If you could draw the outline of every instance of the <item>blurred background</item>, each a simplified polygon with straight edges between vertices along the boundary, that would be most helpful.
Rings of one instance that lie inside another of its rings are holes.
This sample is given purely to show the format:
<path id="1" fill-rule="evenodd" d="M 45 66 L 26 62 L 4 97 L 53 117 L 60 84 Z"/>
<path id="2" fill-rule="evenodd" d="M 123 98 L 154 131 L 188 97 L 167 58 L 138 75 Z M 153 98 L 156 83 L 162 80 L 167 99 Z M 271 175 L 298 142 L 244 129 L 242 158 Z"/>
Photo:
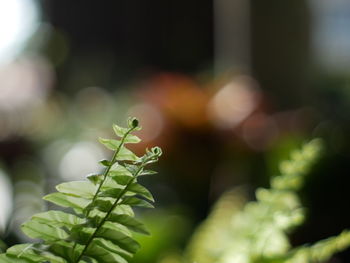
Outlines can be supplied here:
<path id="1" fill-rule="evenodd" d="M 206 217 L 211 207 L 224 191 L 243 184 L 252 192 L 258 186 L 268 186 L 269 178 L 278 173 L 278 162 L 287 157 L 290 150 L 315 137 L 325 138 L 326 150 L 322 160 L 314 170 L 302 192 L 303 201 L 308 210 L 308 218 L 305 224 L 292 235 L 292 243 L 297 245 L 334 235 L 350 225 L 349 199 L 350 143 L 349 135 L 350 125 L 350 2 L 346 0 L 290 0 L 286 1 L 208 0 L 96 1 L 88 0 L 70 1 L 0 0 L 0 236 L 8 245 L 26 241 L 18 226 L 34 213 L 47 209 L 48 204 L 40 200 L 44 194 L 54 190 L 54 185 L 65 180 L 79 180 L 101 168 L 96 163 L 110 154 L 97 143 L 97 137 L 112 136 L 111 123 L 124 124 L 127 116 L 137 116 L 144 130 L 139 134 L 144 141 L 133 150 L 140 154 L 146 146 L 160 145 L 165 153 L 157 169 L 160 174 L 143 180 L 154 193 L 158 209 L 141 213 L 152 232 L 152 237 L 138 238 L 144 246 L 133 261 L 137 263 L 172 262 L 163 260 L 183 249 L 197 224 Z M 345 252 L 338 255 L 334 262 L 345 262 L 350 259 L 350 252 Z"/>

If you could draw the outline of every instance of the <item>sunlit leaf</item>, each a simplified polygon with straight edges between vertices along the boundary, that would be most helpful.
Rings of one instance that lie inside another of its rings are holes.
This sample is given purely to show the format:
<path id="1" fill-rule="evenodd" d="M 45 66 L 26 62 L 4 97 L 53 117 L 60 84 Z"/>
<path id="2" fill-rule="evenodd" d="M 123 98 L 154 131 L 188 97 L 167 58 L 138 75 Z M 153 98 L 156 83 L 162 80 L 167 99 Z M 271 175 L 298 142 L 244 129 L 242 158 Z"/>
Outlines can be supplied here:
<path id="1" fill-rule="evenodd" d="M 109 161 L 104 159 L 105 160 L 101 160 L 99 163 L 106 167 L 108 167 L 112 165 L 113 164 Z"/>
<path id="2" fill-rule="evenodd" d="M 50 226 L 45 224 L 34 221 L 28 221 L 21 225 L 21 227 L 22 231 L 28 236 L 32 238 L 39 238 L 48 241 L 62 240 L 68 238 L 69 235 L 63 230 L 61 228 L 55 227 Z"/>
<path id="3" fill-rule="evenodd" d="M 153 175 L 158 173 L 156 171 L 148 170 L 144 170 L 138 175 Z"/>
<path id="4" fill-rule="evenodd" d="M 78 197 L 82 197 L 88 199 L 92 198 L 96 192 L 97 188 L 97 187 L 88 181 L 71 181 L 73 182 L 68 182 L 60 184 L 56 186 L 57 191 L 58 191 L 65 194 Z"/>
<path id="5" fill-rule="evenodd" d="M 141 185 L 137 183 L 134 183 L 129 186 L 128 191 L 129 191 L 142 196 L 143 197 L 153 202 L 154 202 L 154 199 L 152 195 L 148 189 Z"/>
<path id="6" fill-rule="evenodd" d="M 114 250 L 110 249 L 109 250 L 110 246 L 108 246 L 104 243 L 100 242 L 93 242 L 89 247 L 86 253 L 86 255 L 87 255 L 95 259 L 99 262 L 108 262 L 123 263 L 127 263 L 129 262 L 118 253 L 115 253 Z"/>
<path id="7" fill-rule="evenodd" d="M 107 197 L 116 198 L 121 197 L 121 195 L 124 191 L 124 189 L 118 188 L 113 188 L 115 189 L 111 189 L 101 192 L 100 192 L 99 196 L 102 197 Z"/>
<path id="8" fill-rule="evenodd" d="M 35 214 L 32 218 L 33 221 L 36 221 L 40 223 L 44 223 L 53 227 L 59 227 L 63 226 L 72 227 L 76 225 L 82 224 L 86 221 L 84 220 L 86 219 L 80 218 L 78 216 L 61 211 L 60 211 L 51 210 L 46 212 Z"/>
<path id="9" fill-rule="evenodd" d="M 45 196 L 43 199 L 47 201 L 49 201 L 60 206 L 65 207 L 70 207 L 79 211 L 81 211 L 89 204 L 89 200 L 88 200 L 84 198 L 75 197 L 67 195 L 64 194 L 59 192 L 55 192 Z"/>
<path id="10" fill-rule="evenodd" d="M 118 150 L 121 144 L 121 142 L 117 140 L 111 139 L 109 139 L 99 138 L 100 143 L 101 143 L 109 149 L 114 151 Z"/>
<path id="11" fill-rule="evenodd" d="M 94 174 L 87 176 L 87 179 L 92 183 L 95 185 L 96 185 L 100 184 L 103 179 L 103 176 L 101 175 Z"/>
<path id="12" fill-rule="evenodd" d="M 123 161 L 137 161 L 139 159 L 133 152 L 126 148 L 127 147 L 122 146 L 117 157 L 116 156 L 116 160 Z"/>
<path id="13" fill-rule="evenodd" d="M 134 218 L 130 216 L 124 214 L 120 215 L 116 214 L 113 214 L 107 218 L 109 219 L 107 220 L 121 224 L 127 227 L 132 231 L 148 235 L 149 233 L 146 228 L 145 225 Z"/>
<path id="14" fill-rule="evenodd" d="M 129 129 L 125 128 L 123 128 L 115 124 L 113 125 L 113 129 L 116 135 L 120 137 L 122 137 L 126 134 L 127 134 Z"/>
<path id="15" fill-rule="evenodd" d="M 148 202 L 142 199 L 140 199 L 136 197 L 125 197 L 121 203 L 122 204 L 124 204 L 132 206 L 137 206 L 147 208 L 154 208 L 154 206 Z"/>
<path id="16" fill-rule="evenodd" d="M 126 235 L 122 232 L 113 230 L 114 229 L 106 228 L 102 227 L 98 232 L 96 236 L 96 237 L 100 237 L 110 241 L 125 250 L 131 253 L 136 253 L 140 246 L 137 241 L 133 240 L 130 236 Z"/>

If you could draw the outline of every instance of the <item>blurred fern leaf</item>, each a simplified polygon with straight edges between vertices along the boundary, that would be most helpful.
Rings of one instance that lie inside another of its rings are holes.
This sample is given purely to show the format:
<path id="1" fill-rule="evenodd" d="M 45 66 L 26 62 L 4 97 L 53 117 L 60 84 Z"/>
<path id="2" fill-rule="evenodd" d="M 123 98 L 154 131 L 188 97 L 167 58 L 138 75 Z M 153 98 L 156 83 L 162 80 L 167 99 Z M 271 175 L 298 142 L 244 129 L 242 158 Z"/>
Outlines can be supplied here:
<path id="1" fill-rule="evenodd" d="M 319 139 L 315 139 L 303 146 L 300 150 L 292 152 L 290 160 L 282 162 L 280 166 L 280 175 L 272 178 L 270 189 L 260 188 L 256 190 L 256 201 L 249 202 L 240 210 L 242 203 L 237 201 L 242 199 L 242 195 L 235 191 L 227 193 L 219 200 L 217 205 L 208 218 L 197 230 L 188 246 L 185 256 L 185 262 L 194 263 L 283 263 L 324 262 L 334 254 L 345 249 L 350 246 L 350 232 L 346 230 L 338 236 L 320 241 L 313 245 L 292 248 L 287 235 L 296 227 L 303 223 L 304 217 L 304 211 L 299 198 L 297 192 L 303 185 L 305 177 L 320 155 L 322 143 Z M 226 207 L 229 211 L 217 208 Z"/>

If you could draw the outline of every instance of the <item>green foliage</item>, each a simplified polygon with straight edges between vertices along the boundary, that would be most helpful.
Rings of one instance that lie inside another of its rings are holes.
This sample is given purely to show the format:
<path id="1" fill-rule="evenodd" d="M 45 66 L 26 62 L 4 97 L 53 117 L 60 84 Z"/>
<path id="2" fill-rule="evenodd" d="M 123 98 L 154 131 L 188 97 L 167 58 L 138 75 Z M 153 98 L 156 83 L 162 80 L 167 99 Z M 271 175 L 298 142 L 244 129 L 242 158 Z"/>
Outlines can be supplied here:
<path id="1" fill-rule="evenodd" d="M 6 245 L 1 239 L 0 241 L 0 253 L 4 252 L 6 249 Z"/>
<path id="2" fill-rule="evenodd" d="M 114 152 L 112 159 L 99 162 L 106 168 L 103 174 L 89 175 L 85 181 L 76 181 L 63 183 L 56 186 L 57 192 L 46 195 L 44 199 L 64 208 L 64 211 L 52 210 L 34 215 L 31 219 L 22 225 L 23 232 L 30 238 L 39 239 L 37 243 L 16 245 L 7 249 L 6 253 L 0 255 L 0 262 L 36 263 L 40 262 L 63 263 L 127 263 L 140 247 L 132 236 L 132 232 L 149 234 L 143 223 L 134 218 L 134 213 L 132 207 L 153 207 L 152 203 L 154 200 L 151 193 L 138 182 L 138 178 L 143 175 L 154 174 L 154 171 L 146 170 L 146 166 L 157 161 L 163 152 L 157 146 L 148 151 L 140 158 L 124 146 L 128 143 L 137 143 L 141 140 L 131 133 L 140 129 L 138 120 L 134 118 L 128 120 L 128 127 L 124 128 L 114 125 L 113 129 L 120 140 L 106 139 L 99 139 L 102 144 Z"/>
<path id="3" fill-rule="evenodd" d="M 320 140 L 314 140 L 303 146 L 300 151 L 296 151 L 291 154 L 291 160 L 282 162 L 280 166 L 281 175 L 272 178 L 270 189 L 259 188 L 256 192 L 256 201 L 249 202 L 243 206 L 243 194 L 237 190 L 226 194 L 219 200 L 211 215 L 198 229 L 191 240 L 186 253 L 186 262 L 209 263 L 251 263 L 255 262 L 272 263 L 298 263 L 323 262 L 331 257 L 335 253 L 343 250 L 350 246 L 350 231 L 344 231 L 339 236 L 320 241 L 313 245 L 307 245 L 293 249 L 287 236 L 292 230 L 303 222 L 305 213 L 297 193 L 302 186 L 306 175 L 320 154 L 321 144 Z"/>
<path id="4" fill-rule="evenodd" d="M 36 214 L 22 225 L 22 230 L 29 237 L 38 240 L 33 243 L 16 245 L 7 249 L 0 241 L 0 252 L 7 251 L 0 255 L 0 263 L 112 263 L 110 262 L 127 263 L 138 250 L 140 246 L 131 233 L 149 234 L 143 223 L 134 218 L 133 207 L 153 207 L 154 197 L 145 187 L 138 183 L 139 176 L 155 174 L 145 167 L 157 161 L 162 153 L 160 148 L 156 147 L 146 151 L 140 158 L 127 148 L 124 144 L 141 142 L 132 132 L 140 129 L 137 119 L 129 119 L 127 129 L 114 125 L 113 129 L 119 140 L 99 138 L 103 145 L 114 152 L 112 159 L 100 161 L 105 173 L 88 175 L 87 180 L 62 183 L 56 186 L 57 192 L 48 195 L 43 198 L 63 208 L 63 210 L 52 210 Z M 314 244 L 292 248 L 287 235 L 303 222 L 305 213 L 297 193 L 303 185 L 305 177 L 320 154 L 321 144 L 319 140 L 314 140 L 303 146 L 301 150 L 293 152 L 289 161 L 282 162 L 280 166 L 280 175 L 272 178 L 270 189 L 261 188 L 256 190 L 256 201 L 247 202 L 242 188 L 228 192 L 220 199 L 207 219 L 195 232 L 183 258 L 176 252 L 163 258 L 162 263 L 194 262 L 199 263 L 297 263 L 324 262 L 334 254 L 350 246 L 350 231 L 346 230 L 339 235 L 318 242 Z"/>
<path id="5" fill-rule="evenodd" d="M 222 251 L 222 246 L 224 246 L 228 237 L 227 232 L 227 226 L 229 226 L 234 215 L 238 213 L 243 207 L 246 201 L 244 190 L 243 188 L 238 188 L 224 193 L 213 208 L 211 213 L 205 221 L 197 228 L 190 241 L 186 251 L 186 258 L 189 259 L 188 262 L 208 263 L 213 261 Z"/>

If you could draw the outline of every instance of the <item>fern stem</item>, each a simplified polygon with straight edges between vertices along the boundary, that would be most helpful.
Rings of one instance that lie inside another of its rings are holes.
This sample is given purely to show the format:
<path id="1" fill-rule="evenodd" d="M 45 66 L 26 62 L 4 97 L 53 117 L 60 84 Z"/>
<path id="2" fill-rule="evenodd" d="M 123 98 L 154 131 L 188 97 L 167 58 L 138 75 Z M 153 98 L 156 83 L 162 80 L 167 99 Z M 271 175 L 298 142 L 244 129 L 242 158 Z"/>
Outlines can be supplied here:
<path id="1" fill-rule="evenodd" d="M 112 166 L 115 162 L 118 154 L 121 148 L 124 144 L 124 142 L 126 138 L 135 128 L 130 128 L 124 135 L 122 138 L 120 143 L 118 147 L 115 151 L 110 162 L 110 164 L 108 167 L 107 166 L 103 175 L 103 178 L 97 189 L 93 198 L 91 202 L 92 204 L 96 199 L 97 197 L 99 192 L 105 181 Z M 88 210 L 86 216 L 88 217 L 90 213 L 91 210 Z"/>
<path id="2" fill-rule="evenodd" d="M 80 260 L 84 255 L 92 241 L 93 240 L 100 229 L 108 219 L 108 218 L 118 204 L 118 203 L 120 200 L 128 190 L 128 189 L 135 179 L 139 174 L 142 170 L 144 168 L 145 162 L 143 162 L 132 178 L 131 178 L 126 186 L 123 190 L 118 196 L 110 209 L 107 213 L 106 215 L 98 225 L 93 233 L 89 238 L 84 248 L 79 256 L 75 262 L 76 263 L 78 263 Z"/>
<path id="3" fill-rule="evenodd" d="M 124 144 L 124 142 L 126 138 L 136 127 L 132 127 L 127 131 L 121 139 L 120 143 L 117 149 L 115 150 L 110 162 L 110 164 L 108 167 L 107 166 L 103 175 L 103 178 L 96 191 L 91 202 L 92 203 L 95 201 L 105 181 L 112 166 L 115 162 L 119 152 Z M 86 217 L 88 218 L 91 211 L 91 209 L 89 209 L 86 213 Z M 77 243 L 75 243 L 73 247 L 73 251 L 75 250 Z M 78 261 L 75 262 L 77 262 L 79 261 L 81 257 L 79 255 Z M 84 250 L 82 253 L 83 254 Z"/>

